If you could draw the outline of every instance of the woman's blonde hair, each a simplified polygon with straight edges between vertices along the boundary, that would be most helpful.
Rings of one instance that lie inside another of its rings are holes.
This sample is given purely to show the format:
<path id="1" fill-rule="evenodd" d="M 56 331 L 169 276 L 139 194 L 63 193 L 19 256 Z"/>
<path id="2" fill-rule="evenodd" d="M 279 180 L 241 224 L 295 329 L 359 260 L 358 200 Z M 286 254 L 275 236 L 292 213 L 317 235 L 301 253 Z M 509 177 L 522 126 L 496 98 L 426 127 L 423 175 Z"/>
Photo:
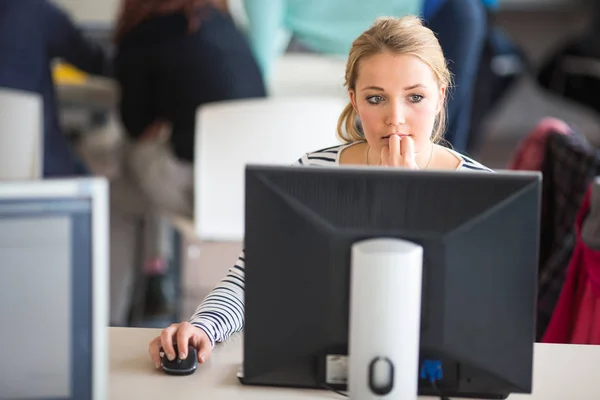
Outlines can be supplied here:
<path id="1" fill-rule="evenodd" d="M 416 56 L 430 67 L 434 74 L 440 87 L 450 88 L 451 84 L 451 75 L 440 45 L 434 33 L 428 28 L 423 25 L 421 20 L 415 16 L 406 16 L 401 18 L 387 17 L 378 18 L 370 28 L 362 34 L 353 42 L 346 65 L 345 78 L 345 85 L 348 90 L 355 90 L 360 63 L 364 58 L 387 51 L 396 54 L 408 54 Z M 344 109 L 339 117 L 337 129 L 338 136 L 347 143 L 362 141 L 366 138 L 356 128 L 357 113 L 350 101 Z M 434 142 L 438 142 L 443 138 L 447 117 L 445 104 L 447 95 L 443 100 L 443 106 L 436 119 L 432 138 Z"/>

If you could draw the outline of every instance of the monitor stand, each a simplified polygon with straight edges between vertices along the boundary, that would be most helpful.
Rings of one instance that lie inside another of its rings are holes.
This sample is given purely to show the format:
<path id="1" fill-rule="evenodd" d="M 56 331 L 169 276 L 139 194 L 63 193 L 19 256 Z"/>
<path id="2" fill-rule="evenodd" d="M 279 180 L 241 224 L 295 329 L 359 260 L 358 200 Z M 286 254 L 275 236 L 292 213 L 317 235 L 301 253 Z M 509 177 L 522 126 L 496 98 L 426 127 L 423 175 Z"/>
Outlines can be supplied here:
<path id="1" fill-rule="evenodd" d="M 418 377 L 423 251 L 421 246 L 405 240 L 389 238 L 377 238 L 357 242 L 352 246 L 350 276 L 349 366 L 348 377 L 349 397 L 353 399 L 368 400 L 416 400 L 418 392 Z"/>

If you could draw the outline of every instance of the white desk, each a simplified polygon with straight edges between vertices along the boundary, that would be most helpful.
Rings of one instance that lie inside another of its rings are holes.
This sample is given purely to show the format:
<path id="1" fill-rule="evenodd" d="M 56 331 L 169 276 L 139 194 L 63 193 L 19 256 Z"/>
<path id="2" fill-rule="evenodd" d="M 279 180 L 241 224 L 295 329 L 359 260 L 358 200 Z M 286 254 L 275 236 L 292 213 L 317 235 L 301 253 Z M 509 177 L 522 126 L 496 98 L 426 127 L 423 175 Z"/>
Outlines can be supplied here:
<path id="1" fill-rule="evenodd" d="M 242 336 L 236 336 L 224 344 L 218 344 L 208 362 L 201 365 L 193 375 L 182 377 L 169 376 L 154 368 L 147 351 L 150 340 L 159 334 L 161 330 L 151 329 L 121 328 L 109 328 L 110 347 L 109 400 L 132 399 L 205 399 L 266 400 L 343 399 L 337 394 L 325 391 L 243 386 L 237 381 L 236 372 L 242 360 Z M 509 400 L 592 400 L 600 398 L 600 377 L 598 366 L 600 362 L 600 346 L 573 346 L 536 344 L 535 353 L 534 389 L 533 395 L 510 395 Z"/>

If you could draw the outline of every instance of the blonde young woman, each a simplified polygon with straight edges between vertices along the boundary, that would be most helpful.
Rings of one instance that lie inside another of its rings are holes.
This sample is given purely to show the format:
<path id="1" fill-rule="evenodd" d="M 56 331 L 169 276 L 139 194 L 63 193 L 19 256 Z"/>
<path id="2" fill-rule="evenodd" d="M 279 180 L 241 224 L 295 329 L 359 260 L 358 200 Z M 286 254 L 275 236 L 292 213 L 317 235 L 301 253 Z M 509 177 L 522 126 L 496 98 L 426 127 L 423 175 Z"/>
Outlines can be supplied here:
<path id="1" fill-rule="evenodd" d="M 446 119 L 446 95 L 451 79 L 444 56 L 435 35 L 414 16 L 399 18 L 381 18 L 355 40 L 349 55 L 345 75 L 350 101 L 339 119 L 338 132 L 345 144 L 305 154 L 296 163 L 302 165 L 372 165 L 403 168 L 469 171 L 473 170 L 492 171 L 477 162 L 459 153 L 438 144 L 442 138 Z M 157 367 L 160 365 L 159 350 L 162 345 L 167 358 L 174 359 L 173 342 L 190 344 L 198 349 L 198 362 L 204 362 L 210 355 L 215 343 L 227 340 L 230 335 L 243 329 L 244 320 L 244 254 L 242 254 L 230 272 L 199 306 L 190 320 L 168 327 L 149 344 L 149 352 Z M 354 122 L 356 117 L 361 120 L 364 136 L 356 130 Z M 186 358 L 187 346 L 179 346 L 181 358 Z"/>

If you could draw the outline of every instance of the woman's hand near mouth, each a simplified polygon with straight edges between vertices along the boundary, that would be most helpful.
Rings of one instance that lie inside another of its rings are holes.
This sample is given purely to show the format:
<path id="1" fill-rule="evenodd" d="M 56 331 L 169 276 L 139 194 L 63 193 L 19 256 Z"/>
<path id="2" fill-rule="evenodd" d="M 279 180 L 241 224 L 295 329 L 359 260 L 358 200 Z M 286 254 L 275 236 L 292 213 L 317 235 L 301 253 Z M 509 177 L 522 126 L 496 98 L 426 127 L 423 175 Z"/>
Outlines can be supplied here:
<path id="1" fill-rule="evenodd" d="M 419 168 L 416 162 L 416 157 L 414 149 L 414 140 L 409 136 L 399 137 L 401 136 L 395 134 L 390 136 L 388 144 L 383 147 L 381 151 L 381 166 L 402 167 L 412 169 L 419 169 Z"/>

